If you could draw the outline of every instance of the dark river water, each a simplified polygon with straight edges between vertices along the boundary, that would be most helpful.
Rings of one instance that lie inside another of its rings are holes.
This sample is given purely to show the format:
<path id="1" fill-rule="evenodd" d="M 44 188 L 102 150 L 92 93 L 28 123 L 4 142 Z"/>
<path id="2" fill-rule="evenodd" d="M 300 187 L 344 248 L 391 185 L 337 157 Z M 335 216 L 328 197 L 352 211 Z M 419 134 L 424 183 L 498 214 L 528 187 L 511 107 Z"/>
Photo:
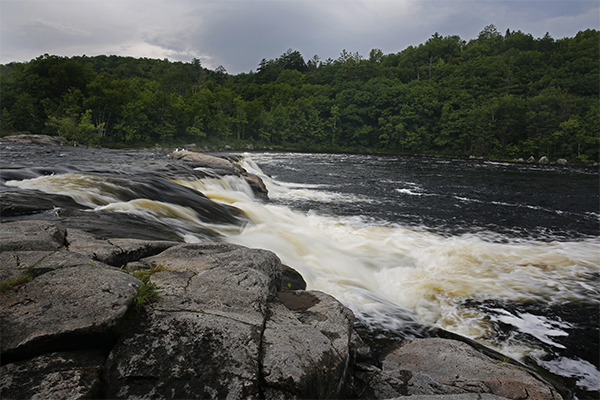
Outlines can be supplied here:
<path id="1" fill-rule="evenodd" d="M 5 202 L 3 221 L 28 218 L 50 219 L 101 235 L 180 240 L 184 241 L 221 240 L 270 250 L 303 275 L 309 288 L 330 293 L 354 311 L 359 327 L 390 338 L 422 336 L 425 327 L 436 327 L 471 338 L 502 353 L 556 375 L 581 398 L 597 398 L 600 388 L 599 353 L 600 251 L 598 169 L 394 156 L 268 153 L 244 153 L 238 162 L 247 170 L 262 177 L 269 191 L 270 202 L 256 200 L 246 182 L 236 176 L 210 177 L 210 171 L 194 170 L 164 153 L 0 144 L 1 179 L 0 194 Z"/>

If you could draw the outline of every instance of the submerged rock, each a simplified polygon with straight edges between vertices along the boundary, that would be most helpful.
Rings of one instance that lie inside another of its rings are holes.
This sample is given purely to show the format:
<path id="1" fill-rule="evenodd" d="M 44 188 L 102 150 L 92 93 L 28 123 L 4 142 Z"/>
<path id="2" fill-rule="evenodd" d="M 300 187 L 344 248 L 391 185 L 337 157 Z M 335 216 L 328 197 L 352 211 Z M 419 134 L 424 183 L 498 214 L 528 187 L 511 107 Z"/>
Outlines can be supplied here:
<path id="1" fill-rule="evenodd" d="M 0 194 L 0 214 L 4 217 L 23 215 L 38 213 L 49 210 L 53 210 L 57 208 L 86 208 L 79 204 L 69 196 L 53 194 L 49 194 L 38 191 L 5 191 Z"/>

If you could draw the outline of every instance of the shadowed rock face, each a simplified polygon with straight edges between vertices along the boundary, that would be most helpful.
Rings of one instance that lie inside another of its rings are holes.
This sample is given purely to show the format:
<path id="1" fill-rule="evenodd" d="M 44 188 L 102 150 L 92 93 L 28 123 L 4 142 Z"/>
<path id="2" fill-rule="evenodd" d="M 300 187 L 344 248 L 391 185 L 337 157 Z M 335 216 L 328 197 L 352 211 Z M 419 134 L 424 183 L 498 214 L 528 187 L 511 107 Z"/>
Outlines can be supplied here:
<path id="1" fill-rule="evenodd" d="M 0 387 L 3 399 L 32 399 L 36 398 L 53 399 L 80 399 L 101 398 L 102 394 L 101 373 L 105 358 L 100 352 L 83 351 L 79 352 L 65 352 L 45 354 L 28 360 L 8 364 L 1 367 L 0 382 Z"/>
<path id="2" fill-rule="evenodd" d="M 353 329 L 354 314 L 331 296 L 317 291 L 288 290 L 305 286 L 298 274 L 283 265 L 273 252 L 224 243 L 181 244 L 177 242 L 130 239 L 105 239 L 44 221 L 23 221 L 0 224 L 0 278 L 3 282 L 0 306 L 1 349 L 0 392 L 1 399 L 41 398 L 66 399 L 89 398 L 158 398 L 165 399 L 198 398 L 390 398 L 409 395 L 440 399 L 561 399 L 552 387 L 527 370 L 489 358 L 463 342 L 445 339 L 417 339 L 393 351 L 379 363 L 371 358 L 370 351 Z M 136 312 L 132 306 L 142 283 L 127 272 L 161 266 L 148 280 L 161 293 L 158 301 Z M 27 280 L 9 282 L 27 274 Z"/>

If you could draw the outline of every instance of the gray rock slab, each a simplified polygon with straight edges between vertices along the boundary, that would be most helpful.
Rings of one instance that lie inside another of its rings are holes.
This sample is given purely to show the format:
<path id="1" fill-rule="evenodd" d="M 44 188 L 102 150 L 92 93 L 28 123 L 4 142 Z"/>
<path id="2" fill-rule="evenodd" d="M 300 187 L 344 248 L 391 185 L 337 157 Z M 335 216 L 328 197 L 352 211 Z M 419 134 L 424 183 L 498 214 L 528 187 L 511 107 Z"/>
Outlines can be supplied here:
<path id="1" fill-rule="evenodd" d="M 119 239 L 103 239 L 89 233 L 75 229 L 69 229 L 67 235 L 67 239 L 69 251 L 85 255 L 91 258 L 116 267 L 121 267 L 131 262 L 147 257 L 158 254 L 170 247 L 182 244 L 178 242 L 169 241 L 129 239 L 125 238 Z"/>
<path id="2" fill-rule="evenodd" d="M 93 346 L 93 343 L 84 343 L 94 337 L 110 334 L 120 325 L 137 292 L 139 280 L 125 273 L 112 268 L 99 268 L 88 264 L 56 270 L 42 275 L 27 284 L 14 289 L 0 296 L 0 324 L 2 328 L 1 355 L 11 357 L 22 357 L 42 352 L 55 351 L 77 347 Z"/>
<path id="3" fill-rule="evenodd" d="M 106 365 L 107 377 L 107 398 L 115 399 L 130 398 L 170 398 L 174 399 L 205 398 L 223 399 L 228 398 L 249 398 L 258 397 L 260 327 L 236 321 L 220 316 L 189 311 L 177 312 L 169 312 L 150 310 L 144 319 L 124 333 L 110 355 Z"/>
<path id="4" fill-rule="evenodd" d="M 14 222 L 0 223 L 0 252 L 11 251 L 48 251 L 57 250 L 64 247 L 66 230 L 56 224 L 46 221 L 18 221 Z"/>
<path id="5" fill-rule="evenodd" d="M 264 183 L 260 177 L 249 173 L 240 166 L 224 158 L 212 156 L 206 154 L 184 150 L 182 151 L 176 151 L 171 154 L 171 158 L 184 161 L 189 163 L 195 167 L 208 168 L 214 170 L 217 176 L 230 174 L 242 176 L 248 184 L 257 198 L 268 200 L 268 191 Z"/>
<path id="6" fill-rule="evenodd" d="M 113 398 L 251 398 L 260 396 L 260 345 L 271 281 L 271 277 L 250 262 L 235 262 L 225 249 L 237 251 L 236 256 L 258 260 L 238 246 L 213 244 L 201 247 L 204 252 L 199 255 L 197 246 L 183 246 L 166 250 L 174 258 L 167 257 L 164 266 L 173 270 L 154 273 L 150 278 L 161 294 L 160 300 L 149 308 L 126 328 L 107 360 L 107 397 Z M 262 261 L 276 264 L 278 260 L 272 253 L 264 252 Z M 195 255 L 201 259 L 199 264 L 193 264 Z"/>
<path id="7" fill-rule="evenodd" d="M 136 321 L 128 325 L 110 354 L 107 365 L 108 398 L 247 398 L 260 397 L 260 371 L 259 367 L 261 334 L 263 330 L 270 278 L 262 272 L 252 268 L 235 267 L 222 267 L 195 272 L 188 270 L 159 272 L 152 275 L 151 281 L 156 284 L 161 294 L 160 301 L 147 309 Z"/>
<path id="8" fill-rule="evenodd" d="M 89 256 L 65 250 L 57 251 L 10 251 L 0 253 L 0 280 L 7 280 L 15 278 L 25 273 L 30 273 L 35 277 L 54 270 L 81 265 L 91 265 L 99 267 L 107 267 L 109 266 L 91 258 Z"/>
<path id="9" fill-rule="evenodd" d="M 303 298 L 296 299 L 284 297 L 283 302 L 270 303 L 270 310 L 263 337 L 263 348 L 262 367 L 265 384 L 265 399 L 290 398 L 334 398 L 339 396 L 346 382 L 349 359 L 349 346 L 354 318 L 353 314 L 332 297 L 323 293 L 302 291 L 289 295 Z"/>
<path id="10" fill-rule="evenodd" d="M 268 287 L 271 279 L 263 273 L 252 268 L 235 268 L 225 267 L 194 273 L 187 271 L 168 271 L 156 273 L 151 277 L 151 281 L 157 285 L 162 296 L 161 301 L 154 307 L 158 310 L 169 311 L 183 311 L 198 312 L 226 317 L 244 323 L 262 326 L 264 319 L 269 292 Z"/>
<path id="11" fill-rule="evenodd" d="M 318 292 L 279 293 L 277 297 L 272 293 L 273 274 L 280 277 L 281 264 L 273 253 L 228 244 L 208 243 L 173 247 L 158 255 L 141 261 L 149 263 L 161 263 L 167 270 L 153 274 L 150 279 L 162 294 L 158 302 L 149 307 L 128 325 L 110 354 L 106 366 L 109 398 L 298 398 L 333 397 L 342 392 L 346 380 L 350 355 L 349 347 L 354 318 L 352 313 L 331 296 Z"/>
<path id="12" fill-rule="evenodd" d="M 47 399 L 60 400 L 99 398 L 101 394 L 101 372 L 106 358 L 100 354 L 95 352 L 65 352 L 61 353 L 52 353 L 27 360 L 0 366 L 0 398 L 7 400 L 12 399 L 28 399 L 43 400 Z"/>
<path id="13" fill-rule="evenodd" d="M 274 296 L 281 286 L 281 263 L 278 257 L 270 251 L 258 249 L 251 249 L 237 245 L 225 243 L 204 242 L 195 244 L 185 244 L 172 247 L 155 256 L 145 258 L 139 261 L 152 266 L 160 265 L 168 270 L 179 271 L 199 272 L 217 268 L 229 268 L 254 269 L 264 273 L 270 280 L 268 285 L 270 294 Z"/>
<path id="14" fill-rule="evenodd" d="M 208 168 L 221 169 L 229 171 L 232 173 L 235 171 L 234 165 L 229 161 L 219 157 L 211 156 L 206 154 L 195 152 L 183 150 L 184 151 L 176 151 L 171 154 L 171 158 L 188 162 L 192 163 L 196 165 L 206 167 Z"/>
<path id="15" fill-rule="evenodd" d="M 4 252 L 0 252 L 0 281 L 3 281 L 13 279 L 25 273 L 29 272 L 30 268 L 53 253 L 53 251 L 6 251 Z"/>
<path id="16" fill-rule="evenodd" d="M 57 145 L 61 146 L 65 144 L 63 139 L 58 136 L 53 136 L 33 134 L 20 134 L 16 135 L 13 135 L 0 138 L 0 141 L 4 142 L 8 142 L 24 144 L 34 144 L 55 146 Z"/>
<path id="17" fill-rule="evenodd" d="M 488 393 L 511 399 L 563 399 L 553 387 L 536 374 L 520 366 L 502 362 L 492 359 L 465 343 L 459 341 L 439 338 L 414 339 L 385 357 L 382 362 L 383 373 L 391 377 L 408 371 L 413 375 L 406 381 L 409 395 L 453 394 L 464 393 Z"/>
<path id="18" fill-rule="evenodd" d="M 81 254 L 66 250 L 59 250 L 48 255 L 29 267 L 29 269 L 33 272 L 35 276 L 55 270 L 72 267 L 83 265 L 87 265 L 102 268 L 108 268 L 109 265 L 93 259 L 84 254 Z"/>

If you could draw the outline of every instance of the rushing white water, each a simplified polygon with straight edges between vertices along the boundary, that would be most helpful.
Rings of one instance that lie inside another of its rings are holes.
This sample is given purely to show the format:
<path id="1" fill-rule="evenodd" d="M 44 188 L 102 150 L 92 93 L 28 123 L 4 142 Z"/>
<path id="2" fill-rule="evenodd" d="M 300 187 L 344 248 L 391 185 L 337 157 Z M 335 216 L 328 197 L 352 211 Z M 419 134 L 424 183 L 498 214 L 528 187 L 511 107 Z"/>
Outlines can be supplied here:
<path id="1" fill-rule="evenodd" d="M 538 302 L 551 305 L 566 302 L 599 302 L 600 294 L 597 277 L 600 272 L 600 239 L 592 238 L 576 241 L 545 242 L 521 238 L 507 238 L 493 242 L 477 234 L 441 235 L 417 227 L 372 220 L 362 216 L 336 217 L 321 215 L 315 212 L 300 212 L 283 205 L 283 201 L 314 201 L 340 204 L 375 201 L 367 196 L 345 194 L 332 191 L 320 184 L 303 184 L 280 182 L 265 175 L 249 157 L 242 161 L 244 169 L 263 178 L 273 202 L 265 203 L 257 201 L 247 183 L 237 176 L 197 179 L 172 179 L 176 183 L 198 191 L 214 201 L 233 206 L 243 211 L 252 221 L 240 228 L 229 225 L 206 224 L 190 209 L 179 205 L 143 199 L 124 200 L 120 194 L 125 189 L 116 182 L 93 176 L 74 173 L 10 182 L 5 185 L 67 195 L 96 210 L 108 210 L 132 213 L 169 222 L 173 225 L 199 225 L 218 232 L 229 242 L 274 251 L 287 264 L 302 273 L 309 289 L 321 290 L 334 296 L 354 311 L 356 315 L 368 323 L 390 330 L 411 331 L 406 327 L 412 320 L 439 327 L 480 341 L 518 359 L 530 355 L 551 370 L 561 370 L 560 361 L 543 361 L 544 351 L 533 343 L 511 340 L 498 341 L 495 324 L 501 322 L 550 346 L 564 348 L 556 339 L 567 334 L 568 323 L 525 312 L 511 312 L 500 308 L 481 309 L 465 306 L 465 301 Z M 577 377 L 580 386 L 592 391 L 600 388 L 600 372 L 585 360 L 568 359 L 568 370 L 560 372 Z M 416 184 L 404 182 L 405 187 L 396 190 L 404 195 L 426 195 Z M 200 239 L 180 228 L 185 241 L 192 242 Z"/>
<path id="2" fill-rule="evenodd" d="M 533 344 L 514 341 L 498 342 L 495 338 L 494 322 L 500 321 L 547 344 L 562 348 L 553 338 L 567 334 L 561 329 L 567 324 L 526 313 L 514 315 L 504 310 L 496 310 L 499 316 L 490 316 L 483 310 L 464 307 L 464 300 L 533 301 L 554 304 L 600 299 L 600 289 L 591 277 L 600 272 L 600 241 L 596 239 L 567 242 L 542 242 L 524 239 L 506 240 L 502 243 L 487 241 L 479 236 L 470 234 L 447 237 L 416 228 L 372 221 L 359 217 L 326 217 L 312 212 L 300 213 L 282 205 L 257 203 L 243 181 L 230 177 L 219 180 L 180 181 L 179 183 L 199 190 L 210 198 L 230 204 L 244 211 L 253 222 L 234 234 L 228 233 L 226 240 L 230 242 L 273 251 L 287 264 L 299 271 L 306 280 L 308 287 L 332 294 L 365 320 L 389 330 L 407 330 L 408 311 L 419 320 L 483 342 L 518 360 L 528 356 L 541 360 L 545 352 Z M 270 198 L 277 200 L 314 200 L 322 202 L 353 202 L 370 200 L 328 192 L 320 186 L 283 183 L 267 177 L 252 160 L 246 159 L 243 165 L 246 169 L 262 177 L 268 187 Z M 569 367 L 581 386 L 594 390 L 600 387 L 600 373 L 586 361 L 569 359 Z M 552 363 L 547 368 L 558 368 Z"/>
<path id="3" fill-rule="evenodd" d="M 104 177 L 93 175 L 78 173 L 65 173 L 67 174 L 40 176 L 32 179 L 7 181 L 4 185 L 9 186 L 17 187 L 21 189 L 36 189 L 48 193 L 66 195 L 71 197 L 81 204 L 90 207 L 100 206 L 122 201 L 117 193 L 126 189 L 119 185 L 112 182 Z"/>

